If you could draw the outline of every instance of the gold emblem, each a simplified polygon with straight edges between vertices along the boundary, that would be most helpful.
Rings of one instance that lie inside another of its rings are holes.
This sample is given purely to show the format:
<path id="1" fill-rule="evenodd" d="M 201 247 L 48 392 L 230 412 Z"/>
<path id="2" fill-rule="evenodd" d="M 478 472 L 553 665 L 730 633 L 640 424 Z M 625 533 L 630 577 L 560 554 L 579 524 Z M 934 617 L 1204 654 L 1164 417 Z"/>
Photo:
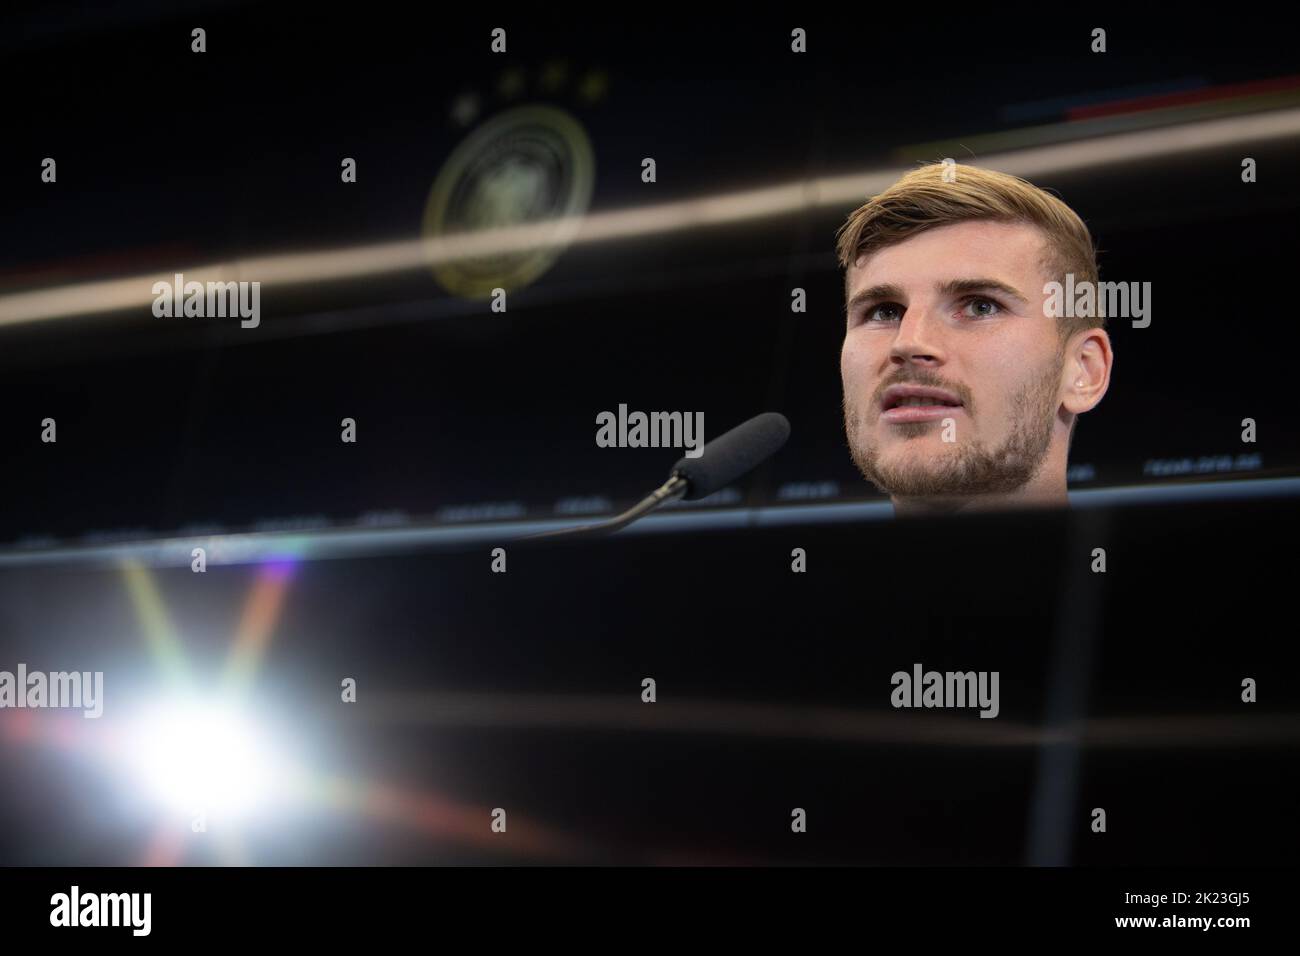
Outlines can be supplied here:
<path id="1" fill-rule="evenodd" d="M 544 245 L 476 257 L 432 262 L 434 275 L 447 291 L 466 298 L 488 298 L 493 288 L 516 289 L 531 283 L 557 260 L 589 206 L 594 181 L 594 161 L 590 141 L 581 124 L 567 112 L 551 106 L 534 105 L 515 108 L 491 118 L 458 145 L 440 171 L 426 206 L 422 233 L 425 239 L 562 219 Z"/>

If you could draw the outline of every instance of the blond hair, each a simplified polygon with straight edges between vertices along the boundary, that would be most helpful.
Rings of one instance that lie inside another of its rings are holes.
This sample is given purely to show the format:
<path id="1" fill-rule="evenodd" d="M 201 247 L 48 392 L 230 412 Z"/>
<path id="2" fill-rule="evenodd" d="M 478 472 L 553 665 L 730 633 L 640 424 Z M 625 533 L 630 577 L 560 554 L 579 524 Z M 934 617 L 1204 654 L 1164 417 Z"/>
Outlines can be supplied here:
<path id="1" fill-rule="evenodd" d="M 960 222 L 984 220 L 1037 226 L 1046 239 L 1042 267 L 1046 277 L 1063 282 L 1066 273 L 1073 273 L 1076 286 L 1083 281 L 1098 283 L 1096 253 L 1088 227 L 1064 201 L 1023 179 L 1005 173 L 958 164 L 933 163 L 916 168 L 854 211 L 837 233 L 837 254 L 841 268 L 847 270 L 863 255 L 900 242 L 925 230 Z M 1062 344 L 1075 332 L 1088 328 L 1105 328 L 1100 308 L 1094 317 L 1064 317 L 1059 320 Z M 945 182 L 945 169 L 954 171 Z"/>

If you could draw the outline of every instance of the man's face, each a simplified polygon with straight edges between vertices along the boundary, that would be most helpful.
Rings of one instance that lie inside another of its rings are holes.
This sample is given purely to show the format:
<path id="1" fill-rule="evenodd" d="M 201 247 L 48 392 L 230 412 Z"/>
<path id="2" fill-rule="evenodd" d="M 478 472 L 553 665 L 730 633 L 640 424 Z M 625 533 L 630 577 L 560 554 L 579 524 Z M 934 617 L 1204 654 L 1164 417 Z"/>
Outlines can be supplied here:
<path id="1" fill-rule="evenodd" d="M 1063 355 L 1056 320 L 1045 314 L 1044 234 L 1030 225 L 975 221 L 934 228 L 859 259 L 848 273 L 849 305 L 841 361 L 846 429 L 854 460 L 867 479 L 895 498 L 965 496 L 1015 491 L 1036 475 L 1055 439 L 1068 444 L 1068 419 L 1059 418 Z M 903 399 L 907 387 L 932 390 L 916 408 L 917 397 Z"/>

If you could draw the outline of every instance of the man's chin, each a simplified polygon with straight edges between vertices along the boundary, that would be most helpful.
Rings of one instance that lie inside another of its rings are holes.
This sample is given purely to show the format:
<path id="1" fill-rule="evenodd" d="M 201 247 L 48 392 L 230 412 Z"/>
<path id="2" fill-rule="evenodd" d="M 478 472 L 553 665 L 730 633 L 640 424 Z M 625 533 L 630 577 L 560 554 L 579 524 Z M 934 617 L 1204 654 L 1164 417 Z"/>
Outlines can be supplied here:
<path id="1" fill-rule="evenodd" d="M 901 476 L 914 475 L 920 480 L 936 480 L 947 474 L 952 474 L 960 457 L 952 451 L 952 446 L 946 446 L 942 449 L 925 448 L 917 446 L 893 453 L 888 453 L 877 457 L 877 470 L 886 474 L 895 474 Z"/>
<path id="2" fill-rule="evenodd" d="M 903 451 L 892 449 L 856 460 L 864 477 L 884 493 L 896 499 L 930 499 L 937 503 L 991 495 L 1005 495 L 1020 489 L 1030 480 L 1044 459 L 1040 456 L 1035 467 L 1027 467 L 1023 461 L 1015 463 L 1020 467 L 1008 467 L 1009 462 L 996 460 L 971 449 L 964 450 L 953 444 L 946 444 L 939 450 L 916 447 Z"/>
<path id="3" fill-rule="evenodd" d="M 903 497 L 960 494 L 964 483 L 957 466 L 958 458 L 954 445 L 949 444 L 938 447 L 924 447 L 930 443 L 908 442 L 909 447 L 882 450 L 865 460 L 859 460 L 859 466 L 865 477 L 881 491 L 890 495 Z"/>
<path id="4" fill-rule="evenodd" d="M 959 496 L 970 492 L 962 481 L 945 469 L 920 467 L 897 467 L 877 469 L 873 482 L 883 493 L 899 498 Z"/>

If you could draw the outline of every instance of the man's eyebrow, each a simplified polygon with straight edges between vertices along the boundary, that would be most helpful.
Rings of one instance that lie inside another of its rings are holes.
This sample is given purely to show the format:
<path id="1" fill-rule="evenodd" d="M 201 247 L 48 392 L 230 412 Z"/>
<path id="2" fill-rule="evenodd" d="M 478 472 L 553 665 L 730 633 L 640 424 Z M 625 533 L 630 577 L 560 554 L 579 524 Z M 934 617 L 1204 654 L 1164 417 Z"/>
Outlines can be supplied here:
<path id="1" fill-rule="evenodd" d="M 941 294 L 950 295 L 957 295 L 985 291 L 997 291 L 1026 305 L 1028 304 L 1027 298 L 1014 287 L 999 280 L 988 278 L 977 277 L 951 280 L 938 285 L 937 289 Z"/>
<path id="2" fill-rule="evenodd" d="M 1024 305 L 1028 305 L 1028 299 L 1012 286 L 999 280 L 981 277 L 948 280 L 937 285 L 936 290 L 941 294 L 950 296 L 970 293 L 996 291 L 1016 300 Z M 846 304 L 846 311 L 851 311 L 863 302 L 903 298 L 903 291 L 899 286 L 888 283 L 871 286 L 851 295 Z"/>
<path id="3" fill-rule="evenodd" d="M 851 296 L 846 303 L 846 311 L 852 311 L 854 307 L 864 302 L 869 301 L 902 298 L 904 293 L 901 288 L 892 284 L 878 284 L 859 291 Z"/>

